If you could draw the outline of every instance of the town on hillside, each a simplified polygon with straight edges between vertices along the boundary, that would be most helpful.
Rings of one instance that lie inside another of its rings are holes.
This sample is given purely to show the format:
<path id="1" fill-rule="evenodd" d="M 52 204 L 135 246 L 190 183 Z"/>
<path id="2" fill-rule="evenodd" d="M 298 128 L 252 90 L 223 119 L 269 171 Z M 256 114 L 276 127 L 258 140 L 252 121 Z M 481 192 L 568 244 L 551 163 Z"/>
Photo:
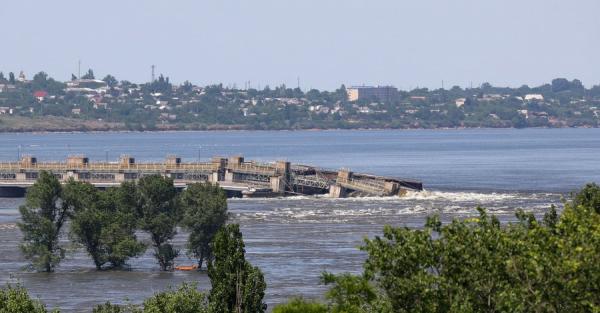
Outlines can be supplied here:
<path id="1" fill-rule="evenodd" d="M 473 88 L 453 87 L 449 89 L 434 89 L 420 88 L 404 91 L 391 86 L 342 86 L 335 91 L 306 90 L 284 86 L 257 88 L 216 85 L 198 86 L 187 81 L 179 85 L 171 83 L 168 77 L 161 75 L 147 83 L 137 84 L 108 75 L 99 80 L 91 69 L 83 75 L 75 76 L 68 82 L 57 81 L 44 72 L 39 72 L 30 78 L 24 73 L 0 73 L 0 131 L 105 130 L 199 130 L 222 129 L 307 129 L 410 128 L 529 127 L 600 127 L 600 86 L 585 88 L 581 81 L 558 78 L 543 86 L 531 87 L 524 85 L 518 88 L 498 87 L 485 83 Z"/>

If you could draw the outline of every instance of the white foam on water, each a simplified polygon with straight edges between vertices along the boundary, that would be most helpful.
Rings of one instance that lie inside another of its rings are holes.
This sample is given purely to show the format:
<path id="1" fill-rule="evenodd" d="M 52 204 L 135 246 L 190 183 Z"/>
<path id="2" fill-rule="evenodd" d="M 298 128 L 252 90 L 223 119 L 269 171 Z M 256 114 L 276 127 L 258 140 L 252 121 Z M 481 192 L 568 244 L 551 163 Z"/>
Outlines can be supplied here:
<path id="1" fill-rule="evenodd" d="M 424 189 L 423 191 L 415 192 L 411 191 L 399 198 L 407 200 L 445 200 L 447 201 L 492 202 L 512 200 L 520 198 L 526 198 L 531 195 L 526 195 L 514 193 L 495 193 L 497 192 L 490 193 L 464 192 L 431 191 L 425 190 Z"/>

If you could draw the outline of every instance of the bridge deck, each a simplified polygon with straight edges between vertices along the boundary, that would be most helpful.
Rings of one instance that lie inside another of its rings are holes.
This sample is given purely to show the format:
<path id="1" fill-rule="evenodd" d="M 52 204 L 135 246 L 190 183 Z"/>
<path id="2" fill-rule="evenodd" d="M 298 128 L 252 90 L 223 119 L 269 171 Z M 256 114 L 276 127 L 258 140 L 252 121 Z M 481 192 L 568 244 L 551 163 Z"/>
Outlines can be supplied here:
<path id="1" fill-rule="evenodd" d="M 134 181 L 144 176 L 157 174 L 172 178 L 177 188 L 184 188 L 191 183 L 204 182 L 218 183 L 226 190 L 249 194 L 259 189 L 262 194 L 287 194 L 299 194 L 329 193 L 335 196 L 342 196 L 348 191 L 355 191 L 369 195 L 381 196 L 398 194 L 401 189 L 422 190 L 422 184 L 417 181 L 350 172 L 346 170 L 338 171 L 326 170 L 307 165 L 297 165 L 291 166 L 289 162 L 281 161 L 270 163 L 246 162 L 242 157 L 222 158 L 216 157 L 210 162 L 182 163 L 180 158 L 171 156 L 164 162 L 136 163 L 134 159 L 127 156 L 122 156 L 119 162 L 90 162 L 83 156 L 69 157 L 66 162 L 37 162 L 36 158 L 26 156 L 18 162 L 0 162 L 0 188 L 27 188 L 35 183 L 40 171 L 50 171 L 63 182 L 72 179 L 91 183 L 102 188 L 117 186 L 126 181 Z M 340 191 L 332 194 L 331 190 Z"/>

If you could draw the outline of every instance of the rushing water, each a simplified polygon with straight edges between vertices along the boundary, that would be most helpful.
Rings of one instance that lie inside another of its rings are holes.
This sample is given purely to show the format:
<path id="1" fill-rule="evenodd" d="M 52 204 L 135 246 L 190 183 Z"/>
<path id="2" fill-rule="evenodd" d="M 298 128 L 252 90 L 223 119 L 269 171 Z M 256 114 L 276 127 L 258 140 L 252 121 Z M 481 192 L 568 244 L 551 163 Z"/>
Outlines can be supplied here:
<path id="1" fill-rule="evenodd" d="M 600 129 L 561 129 L 477 130 L 245 132 L 96 133 L 54 134 L 0 134 L 0 160 L 15 160 L 18 153 L 35 155 L 41 160 L 60 160 L 71 154 L 84 153 L 93 160 L 115 159 L 121 154 L 130 154 L 139 160 L 157 161 L 169 154 L 177 154 L 186 159 L 208 158 L 214 155 L 242 154 L 248 159 L 269 161 L 281 159 L 335 169 L 343 167 L 375 174 L 416 178 L 423 181 L 426 191 L 397 198 L 330 199 L 326 197 L 294 197 L 278 199 L 233 199 L 228 202 L 234 221 L 241 224 L 249 260 L 264 271 L 268 283 L 267 300 L 269 304 L 279 303 L 292 295 L 319 297 L 326 288 L 318 284 L 321 271 L 359 272 L 365 255 L 357 249 L 365 235 L 370 237 L 380 234 L 383 225 L 421 227 L 427 214 L 438 213 L 446 221 L 476 214 L 475 206 L 484 206 L 505 222 L 514 220 L 514 210 L 520 208 L 542 215 L 552 203 L 560 206 L 562 196 L 590 181 L 600 181 Z M 130 271 L 95 272 L 91 261 L 80 248 L 70 247 L 67 257 L 54 274 L 26 273 L 21 269 L 26 263 L 18 251 L 20 234 L 15 224 L 18 218 L 17 208 L 24 199 L 0 199 L 0 283 L 20 281 L 33 294 L 52 307 L 61 307 L 63 311 L 88 311 L 92 305 L 106 301 L 121 303 L 129 301 L 137 303 L 155 292 L 184 281 L 197 281 L 202 288 L 210 287 L 205 272 L 160 272 L 150 253 L 132 260 Z M 187 236 L 181 231 L 174 243 L 182 248 Z M 187 264 L 192 262 L 183 255 L 177 262 Z"/>

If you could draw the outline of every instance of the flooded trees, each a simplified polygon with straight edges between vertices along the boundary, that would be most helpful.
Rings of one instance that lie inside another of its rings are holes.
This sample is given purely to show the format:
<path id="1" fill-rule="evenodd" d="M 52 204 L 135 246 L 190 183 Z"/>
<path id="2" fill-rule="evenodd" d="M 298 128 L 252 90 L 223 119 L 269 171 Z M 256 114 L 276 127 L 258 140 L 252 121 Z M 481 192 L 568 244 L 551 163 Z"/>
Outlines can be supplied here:
<path id="1" fill-rule="evenodd" d="M 64 256 L 64 250 L 59 244 L 59 236 L 63 226 L 67 218 L 69 206 L 64 203 L 62 198 L 63 194 L 61 185 L 57 178 L 50 173 L 42 171 L 37 181 L 27 192 L 25 205 L 21 206 L 19 210 L 21 214 L 21 221 L 17 224 L 23 234 L 23 242 L 21 245 L 21 249 L 26 259 L 31 260 L 31 266 L 39 271 L 52 272 Z"/>
<path id="2" fill-rule="evenodd" d="M 176 235 L 176 227 L 179 221 L 180 216 L 177 201 L 177 194 L 172 179 L 166 178 L 159 175 L 144 176 L 138 181 L 136 191 L 137 210 L 140 218 L 140 228 L 150 234 L 151 239 L 155 252 L 154 254 L 157 259 L 162 271 L 168 270 L 172 268 L 174 259 L 178 256 L 178 252 L 169 241 Z"/>
<path id="3" fill-rule="evenodd" d="M 208 275 L 210 279 L 212 288 L 209 295 L 209 302 L 210 312 L 215 313 L 227 313 L 231 312 L 242 313 L 261 313 L 266 311 L 267 305 L 263 302 L 266 286 L 263 275 L 259 268 L 251 265 L 245 258 L 245 247 L 241 233 L 237 224 L 230 224 L 221 229 L 214 238 L 213 243 L 214 260 L 208 264 Z"/>
<path id="4" fill-rule="evenodd" d="M 105 264 L 109 263 L 111 267 L 121 267 L 130 258 L 144 253 L 146 246 L 137 240 L 135 233 L 136 228 L 135 203 L 131 196 L 135 189 L 132 184 L 126 183 L 119 187 L 107 189 L 106 191 L 98 191 L 91 184 L 71 181 L 64 186 L 65 198 L 72 206 L 71 232 L 74 240 L 83 245 L 88 253 L 92 258 L 97 269 L 100 270 Z"/>
<path id="5" fill-rule="evenodd" d="M 204 259 L 208 263 L 212 258 L 212 250 L 210 244 L 216 234 L 223 226 L 226 222 L 228 217 L 227 208 L 227 200 L 225 191 L 217 185 L 209 183 L 204 184 L 197 183 L 189 186 L 181 195 L 181 205 L 184 212 L 182 221 L 182 225 L 190 232 L 187 245 L 188 254 L 194 257 L 198 260 L 198 268 L 201 269 Z"/>

